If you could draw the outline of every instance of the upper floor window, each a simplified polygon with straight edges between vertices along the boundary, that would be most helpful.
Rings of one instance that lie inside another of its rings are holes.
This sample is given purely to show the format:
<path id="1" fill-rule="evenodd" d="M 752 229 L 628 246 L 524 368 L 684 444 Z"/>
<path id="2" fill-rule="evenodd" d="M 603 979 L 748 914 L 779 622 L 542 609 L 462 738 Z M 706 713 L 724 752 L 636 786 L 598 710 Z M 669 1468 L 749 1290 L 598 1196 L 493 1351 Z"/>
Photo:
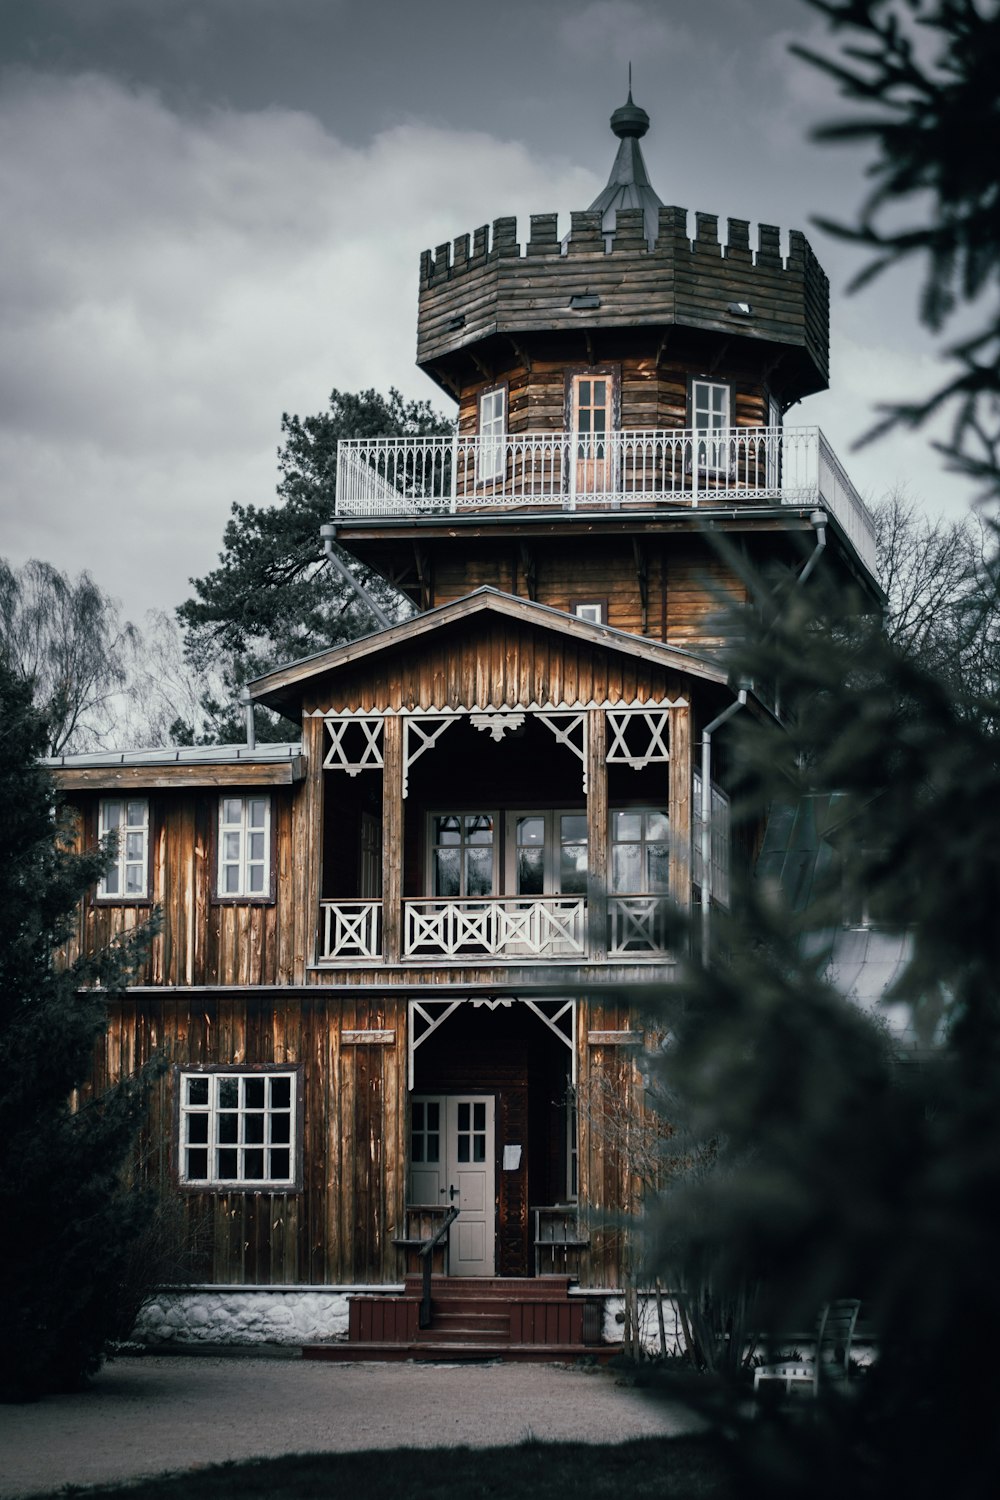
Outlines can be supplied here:
<path id="1" fill-rule="evenodd" d="M 101 799 L 99 806 L 99 836 L 102 842 L 113 834 L 116 838 L 117 848 L 114 862 L 97 885 L 97 898 L 108 900 L 145 900 L 149 893 L 149 804 L 147 798 L 133 799 Z"/>
<path id="2" fill-rule="evenodd" d="M 570 612 L 577 618 L 596 624 L 607 624 L 607 601 L 603 599 L 580 599 L 570 601 Z"/>
<path id="3" fill-rule="evenodd" d="M 611 816 L 611 886 L 613 894 L 666 894 L 669 889 L 669 823 L 666 811 L 652 808 L 613 809 Z"/>
<path id="4" fill-rule="evenodd" d="M 505 472 L 506 400 L 506 389 L 502 387 L 479 394 L 479 429 L 480 437 L 477 467 L 477 479 L 481 481 L 502 478 Z"/>
<path id="5" fill-rule="evenodd" d="M 566 895 L 586 895 L 588 870 L 588 832 L 586 811 L 546 811 L 509 813 L 507 828 L 508 865 L 508 891 L 519 896 Z"/>
<path id="6" fill-rule="evenodd" d="M 436 815 L 432 819 L 431 851 L 433 895 L 444 898 L 487 897 L 494 893 L 495 877 L 495 817 L 493 813 L 475 812 L 469 813 Z"/>
<path id="7" fill-rule="evenodd" d="M 731 425 L 731 393 L 729 385 L 703 380 L 693 380 L 691 387 L 691 404 L 692 424 L 695 434 L 695 464 L 700 472 L 717 473 L 728 469 L 728 430 Z"/>
<path id="8" fill-rule="evenodd" d="M 219 1071 L 179 1072 L 179 1177 L 182 1183 L 199 1186 L 267 1187 L 286 1188 L 295 1185 L 297 1149 L 297 1071 L 290 1070 Z"/>
<path id="9" fill-rule="evenodd" d="M 727 795 L 713 782 L 711 786 L 711 830 L 710 834 L 711 890 L 713 900 L 728 907 L 730 898 L 730 805 Z M 704 887 L 702 795 L 702 779 L 700 773 L 695 772 L 693 778 L 692 823 L 692 881 L 700 888 Z"/>
<path id="10" fill-rule="evenodd" d="M 268 796 L 249 795 L 237 797 L 226 796 L 221 799 L 219 811 L 217 893 L 219 897 L 267 898 L 270 894 L 271 842 L 271 804 Z"/>

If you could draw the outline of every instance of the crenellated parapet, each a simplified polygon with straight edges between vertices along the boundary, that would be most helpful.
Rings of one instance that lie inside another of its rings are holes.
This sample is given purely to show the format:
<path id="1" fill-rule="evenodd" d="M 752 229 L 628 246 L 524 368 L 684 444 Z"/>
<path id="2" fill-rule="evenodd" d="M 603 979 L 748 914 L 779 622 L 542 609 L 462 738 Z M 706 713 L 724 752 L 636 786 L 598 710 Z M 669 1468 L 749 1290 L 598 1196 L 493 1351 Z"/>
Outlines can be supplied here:
<path id="1" fill-rule="evenodd" d="M 765 343 L 797 353 L 799 395 L 825 388 L 828 382 L 829 328 L 829 282 L 803 233 L 791 231 L 787 256 L 782 257 L 779 228 L 761 223 L 752 249 L 749 221 L 729 217 L 722 242 L 717 215 L 695 213 L 693 238 L 689 237 L 688 210 L 673 205 L 659 208 L 656 240 L 647 242 L 642 209 L 619 209 L 613 234 L 606 233 L 599 209 L 572 213 L 570 236 L 560 242 L 555 214 L 532 215 L 527 245 L 518 244 L 516 219 L 502 218 L 421 255 L 417 361 L 428 367 L 494 336 L 646 327 L 685 328 Z"/>

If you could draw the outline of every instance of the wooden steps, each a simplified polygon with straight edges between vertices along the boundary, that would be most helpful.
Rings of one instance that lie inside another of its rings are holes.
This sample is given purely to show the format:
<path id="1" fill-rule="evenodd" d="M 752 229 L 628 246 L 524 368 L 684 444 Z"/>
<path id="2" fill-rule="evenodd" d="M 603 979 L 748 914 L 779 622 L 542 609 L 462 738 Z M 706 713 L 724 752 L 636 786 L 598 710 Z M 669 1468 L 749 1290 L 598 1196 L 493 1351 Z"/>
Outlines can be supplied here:
<path id="1" fill-rule="evenodd" d="M 349 1335 L 347 1343 L 304 1346 L 304 1358 L 341 1361 L 422 1359 L 426 1360 L 495 1359 L 530 1361 L 587 1358 L 609 1359 L 618 1347 L 601 1343 L 602 1299 L 569 1295 L 569 1278 L 549 1277 L 530 1279 L 433 1277 L 431 1289 L 431 1324 L 425 1328 L 418 1326 L 422 1289 L 420 1276 L 406 1276 L 403 1294 L 356 1293 L 350 1300 Z"/>

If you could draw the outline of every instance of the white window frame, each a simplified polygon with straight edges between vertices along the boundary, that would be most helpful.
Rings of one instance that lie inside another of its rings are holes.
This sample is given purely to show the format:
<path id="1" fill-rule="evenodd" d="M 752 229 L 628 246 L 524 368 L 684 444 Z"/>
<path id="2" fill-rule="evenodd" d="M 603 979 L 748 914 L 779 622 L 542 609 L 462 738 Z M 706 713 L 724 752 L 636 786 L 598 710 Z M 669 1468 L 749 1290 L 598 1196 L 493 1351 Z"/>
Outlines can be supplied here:
<path id="1" fill-rule="evenodd" d="M 149 799 L 144 797 L 136 798 L 123 795 L 115 798 L 102 798 L 99 803 L 98 818 L 98 836 L 103 845 L 112 833 L 117 836 L 117 848 L 115 861 L 98 883 L 96 894 L 98 900 L 124 902 L 141 902 L 149 899 Z M 138 883 L 133 890 L 128 889 L 129 872 L 138 872 Z M 117 816 L 112 820 L 111 811 L 114 807 L 118 809 Z M 140 853 L 133 853 L 137 841 Z"/>
<path id="2" fill-rule="evenodd" d="M 497 898 L 498 886 L 500 843 L 499 831 L 501 826 L 498 810 L 483 807 L 459 809 L 437 809 L 427 815 L 427 850 L 426 891 L 429 898 L 442 901 L 488 900 Z M 470 847 L 487 847 L 483 845 L 474 846 L 466 842 L 464 820 L 472 817 L 487 817 L 492 820 L 491 863 L 491 893 L 487 896 L 470 896 L 465 892 L 466 880 L 465 850 Z M 435 889 L 435 850 L 446 847 L 460 850 L 460 893 L 454 896 L 438 895 Z M 458 844 L 444 845 L 435 840 L 435 820 L 441 818 L 455 818 L 463 820 L 462 836 Z"/>
<path id="3" fill-rule="evenodd" d="M 586 894 L 586 883 L 583 891 L 563 893 L 561 882 L 561 851 L 564 844 L 575 847 L 582 843 L 589 850 L 586 832 L 583 839 L 562 839 L 562 817 L 580 817 L 586 822 L 586 808 L 528 809 L 510 810 L 506 815 L 505 839 L 506 857 L 506 891 L 509 896 L 530 900 L 530 895 L 521 898 L 517 888 L 517 865 L 519 845 L 517 835 L 518 822 L 522 819 L 536 818 L 544 821 L 543 896 L 568 894 L 582 899 Z"/>
<path id="4" fill-rule="evenodd" d="M 572 601 L 571 613 L 576 618 L 600 625 L 606 624 L 606 602 L 602 599 Z"/>
<path id="5" fill-rule="evenodd" d="M 727 909 L 730 903 L 731 837 L 730 822 L 730 800 L 714 780 L 711 784 L 711 832 L 712 900 Z M 692 882 L 703 889 L 704 879 L 702 852 L 702 780 L 700 772 L 693 773 L 692 819 Z"/>
<path id="6" fill-rule="evenodd" d="M 478 400 L 479 441 L 477 453 L 477 482 L 487 482 L 504 478 L 506 466 L 506 442 L 507 392 L 505 387 L 501 386 L 480 393 Z"/>
<path id="7" fill-rule="evenodd" d="M 651 845 L 666 845 L 669 858 L 670 838 L 669 814 L 667 807 L 644 806 L 622 806 L 611 808 L 609 818 L 609 883 L 611 896 L 667 896 L 669 886 L 665 883 L 662 891 L 650 891 L 646 850 Z M 640 888 L 636 890 L 620 889 L 614 876 L 614 852 L 617 847 L 637 847 L 640 851 Z M 639 815 L 643 819 L 639 840 L 615 840 L 616 814 Z M 662 816 L 667 822 L 667 839 L 648 839 L 646 835 L 646 818 L 651 815 Z"/>
<path id="8" fill-rule="evenodd" d="M 780 484 L 780 468 L 782 415 L 780 405 L 773 395 L 768 395 L 768 435 L 766 453 L 766 483 L 768 489 L 778 489 Z"/>
<path id="9" fill-rule="evenodd" d="M 243 900 L 266 901 L 271 899 L 272 842 L 271 837 L 272 809 L 270 795 L 258 792 L 234 795 L 225 793 L 219 799 L 216 874 L 216 899 L 221 900 Z M 251 821 L 252 804 L 263 804 L 263 822 Z M 259 856 L 253 852 L 253 836 L 263 834 L 263 853 Z M 237 870 L 236 889 L 227 888 L 227 872 L 230 868 Z M 253 874 L 259 868 L 262 882 L 259 887 L 254 887 Z M 226 816 L 232 805 L 239 805 L 239 816 Z M 236 855 L 230 852 L 235 839 Z"/>
<path id="10" fill-rule="evenodd" d="M 177 1162 L 179 1183 L 191 1188 L 260 1191 L 286 1191 L 298 1188 L 299 1122 L 299 1072 L 298 1068 L 271 1067 L 250 1069 L 222 1068 L 177 1070 L 178 1105 Z M 262 1083 L 260 1105 L 252 1090 L 248 1101 L 248 1084 Z M 199 1175 L 191 1156 L 204 1154 L 204 1173 Z M 262 1175 L 253 1175 L 254 1155 L 261 1152 Z M 237 1086 L 235 1107 L 225 1101 L 233 1083 Z M 287 1171 L 273 1171 L 287 1157 Z M 288 1084 L 286 1104 L 282 1099 L 284 1083 Z M 281 1102 L 273 1103 L 276 1091 Z M 234 1166 L 232 1173 L 222 1169 Z M 235 1139 L 222 1138 L 234 1134 Z"/>
<path id="11" fill-rule="evenodd" d="M 729 468 L 729 431 L 732 425 L 732 388 L 726 383 L 694 378 L 691 383 L 691 411 L 695 466 L 700 474 L 716 475 L 727 473 Z M 717 410 L 716 395 L 722 395 L 721 410 Z M 726 435 L 719 440 L 711 435 L 718 433 Z"/>

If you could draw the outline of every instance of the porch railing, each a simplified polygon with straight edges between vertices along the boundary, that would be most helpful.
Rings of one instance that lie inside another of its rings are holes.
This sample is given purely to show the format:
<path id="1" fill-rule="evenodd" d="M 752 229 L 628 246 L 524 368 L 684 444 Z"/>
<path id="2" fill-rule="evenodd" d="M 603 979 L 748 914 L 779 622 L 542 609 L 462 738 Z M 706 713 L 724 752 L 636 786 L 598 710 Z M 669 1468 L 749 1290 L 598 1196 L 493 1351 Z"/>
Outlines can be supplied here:
<path id="1" fill-rule="evenodd" d="M 349 959 L 372 959 L 381 955 L 381 901 L 323 901 L 321 907 L 319 962 L 326 962 Z"/>
<path id="2" fill-rule="evenodd" d="M 668 951 L 668 920 L 669 904 L 663 896 L 613 896 L 608 899 L 608 954 L 609 958 L 644 955 L 663 954 Z"/>
<path id="3" fill-rule="evenodd" d="M 818 427 L 740 427 L 707 431 L 696 429 L 630 430 L 589 437 L 557 432 L 498 437 L 479 436 L 343 439 L 338 446 L 337 515 L 342 517 L 397 516 L 521 508 L 552 510 L 691 507 L 753 502 L 772 505 L 821 506 L 837 517 L 865 565 L 874 572 L 875 546 L 873 518 Z"/>
<path id="4" fill-rule="evenodd" d="M 500 957 L 521 956 L 529 958 L 580 957 L 586 956 L 586 901 L 553 897 L 532 899 L 407 900 L 404 904 L 404 952 L 407 957 L 487 955 Z"/>

